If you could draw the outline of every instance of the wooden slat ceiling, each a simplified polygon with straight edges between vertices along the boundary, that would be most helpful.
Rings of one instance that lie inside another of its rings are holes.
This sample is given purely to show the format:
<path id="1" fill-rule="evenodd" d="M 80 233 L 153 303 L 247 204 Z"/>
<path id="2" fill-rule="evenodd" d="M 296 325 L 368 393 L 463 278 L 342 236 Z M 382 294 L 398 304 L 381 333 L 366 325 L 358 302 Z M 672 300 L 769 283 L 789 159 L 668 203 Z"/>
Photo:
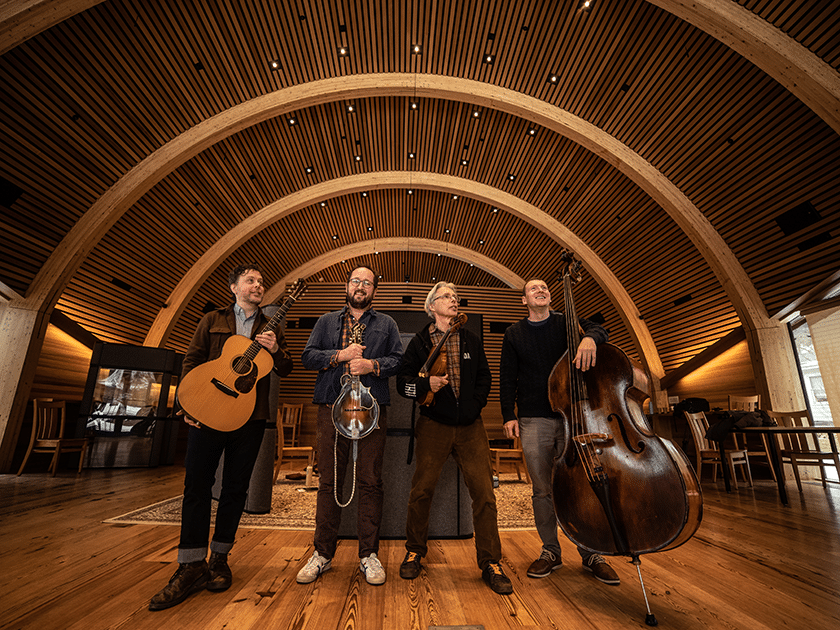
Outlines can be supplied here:
<path id="1" fill-rule="evenodd" d="M 653 4 L 638 0 L 597 0 L 589 12 L 570 1 L 466 0 L 232 1 L 125 0 L 102 2 L 13 47 L 0 58 L 0 176 L 23 193 L 1 210 L 0 280 L 23 296 L 54 249 L 98 198 L 147 156 L 209 118 L 268 93 L 327 79 L 374 73 L 418 73 L 463 78 L 511 90 L 553 105 L 605 131 L 660 171 L 695 205 L 734 252 L 771 316 L 835 272 L 840 264 L 840 138 L 821 118 L 756 66 L 704 32 Z M 557 278 L 559 245 L 540 226 L 471 196 L 470 181 L 516 196 L 565 226 L 606 263 L 635 303 L 653 337 L 666 371 L 678 366 L 740 324 L 722 285 L 693 243 L 666 211 L 609 160 L 524 118 L 473 102 L 375 93 L 359 99 L 332 98 L 253 124 L 200 151 L 140 196 L 87 255 L 58 300 L 57 307 L 101 339 L 140 344 L 177 283 L 211 247 L 245 219 L 299 190 L 346 176 L 391 171 L 434 173 L 462 178 L 467 182 L 457 200 L 441 190 L 392 188 L 340 194 L 271 221 L 223 260 L 195 293 L 167 343 L 182 351 L 205 303 L 224 303 L 226 270 L 233 261 L 259 259 L 273 280 L 339 247 L 393 236 L 440 241 L 442 256 L 405 249 L 371 256 L 385 283 L 429 283 L 434 275 L 462 286 L 503 287 L 501 280 L 448 254 L 446 244 L 472 250 L 523 277 Z M 836 71 L 840 65 L 840 1 L 742 0 L 738 4 L 784 32 Z M 634 355 L 631 338 L 598 284 L 589 280 L 578 289 L 579 312 L 609 312 L 615 340 Z M 775 219 L 808 201 L 821 217 L 807 228 L 785 236 Z M 342 282 L 348 263 L 334 262 L 309 279 Z"/>

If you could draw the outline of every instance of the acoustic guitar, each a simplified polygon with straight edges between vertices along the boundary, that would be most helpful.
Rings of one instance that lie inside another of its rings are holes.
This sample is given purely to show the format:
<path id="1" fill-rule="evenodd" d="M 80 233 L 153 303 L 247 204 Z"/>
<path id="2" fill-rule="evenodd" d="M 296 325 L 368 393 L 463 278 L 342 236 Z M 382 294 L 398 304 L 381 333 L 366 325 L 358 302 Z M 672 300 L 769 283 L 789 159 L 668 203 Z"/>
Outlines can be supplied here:
<path id="1" fill-rule="evenodd" d="M 240 335 L 234 335 L 225 341 L 220 357 L 195 367 L 186 375 L 178 386 L 177 395 L 178 402 L 188 416 L 203 425 L 221 431 L 233 431 L 244 425 L 252 414 L 255 406 L 257 382 L 269 374 L 274 364 L 271 354 L 256 341 Z M 289 309 L 305 292 L 307 288 L 303 280 L 299 280 L 290 287 L 290 294 L 261 332 L 273 332 L 284 320 Z"/>

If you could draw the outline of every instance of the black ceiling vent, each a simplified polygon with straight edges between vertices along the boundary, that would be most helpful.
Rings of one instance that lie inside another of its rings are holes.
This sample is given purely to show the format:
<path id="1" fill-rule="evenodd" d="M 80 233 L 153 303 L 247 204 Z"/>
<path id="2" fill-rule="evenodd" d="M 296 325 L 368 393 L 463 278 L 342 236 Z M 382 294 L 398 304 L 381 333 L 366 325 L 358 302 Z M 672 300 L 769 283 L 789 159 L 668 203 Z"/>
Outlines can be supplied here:
<path id="1" fill-rule="evenodd" d="M 789 236 L 817 222 L 822 218 L 814 205 L 809 202 L 806 202 L 780 215 L 775 219 L 780 228 L 785 235 Z"/>
<path id="2" fill-rule="evenodd" d="M 201 311 L 205 314 L 215 310 L 218 308 L 216 304 L 208 300 L 202 308 Z"/>
<path id="3" fill-rule="evenodd" d="M 800 252 L 803 252 L 816 246 L 828 242 L 832 237 L 831 232 L 824 232 L 799 243 L 797 246 Z"/>
<path id="4" fill-rule="evenodd" d="M 14 184 L 0 177 L 0 205 L 10 208 L 12 204 L 16 202 L 23 193 L 24 191 Z"/>
<path id="5" fill-rule="evenodd" d="M 402 296 L 402 304 L 412 304 L 412 296 Z"/>
<path id="6" fill-rule="evenodd" d="M 674 306 L 676 307 L 686 303 L 692 300 L 692 296 L 691 294 L 687 294 L 683 296 L 674 300 Z"/>
<path id="7" fill-rule="evenodd" d="M 112 278 L 110 282 L 116 286 L 126 291 L 132 291 L 132 286 L 124 281 L 117 278 Z"/>

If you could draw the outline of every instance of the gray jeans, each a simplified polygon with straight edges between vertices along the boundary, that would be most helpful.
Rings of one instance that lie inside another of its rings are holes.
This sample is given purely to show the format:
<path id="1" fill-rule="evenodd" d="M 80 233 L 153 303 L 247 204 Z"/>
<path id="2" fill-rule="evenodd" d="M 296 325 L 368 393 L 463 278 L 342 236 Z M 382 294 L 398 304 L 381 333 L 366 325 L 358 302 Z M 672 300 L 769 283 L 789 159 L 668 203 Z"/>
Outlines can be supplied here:
<path id="1" fill-rule="evenodd" d="M 557 535 L 557 521 L 554 508 L 552 489 L 552 477 L 554 461 L 564 449 L 566 437 L 563 424 L 559 419 L 539 417 L 519 418 L 520 438 L 527 467 L 532 480 L 532 503 L 536 527 L 544 549 L 553 553 L 558 558 L 562 557 Z M 578 551 L 584 562 L 593 554 L 578 547 Z"/>

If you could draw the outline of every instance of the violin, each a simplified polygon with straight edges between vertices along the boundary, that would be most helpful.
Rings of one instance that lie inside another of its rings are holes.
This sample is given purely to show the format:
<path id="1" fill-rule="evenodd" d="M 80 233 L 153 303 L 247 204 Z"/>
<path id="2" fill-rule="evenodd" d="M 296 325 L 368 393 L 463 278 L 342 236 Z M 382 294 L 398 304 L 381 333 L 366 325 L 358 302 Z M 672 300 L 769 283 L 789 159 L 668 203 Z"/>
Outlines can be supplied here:
<path id="1" fill-rule="evenodd" d="M 670 441 L 658 437 L 649 426 L 641 405 L 648 396 L 648 379 L 641 365 L 630 359 L 619 347 L 606 343 L 597 346 L 597 363 L 584 373 L 573 364 L 581 336 L 571 292 L 572 278 L 580 279 L 580 263 L 565 249 L 562 258 L 567 264 L 563 277 L 568 349 L 555 365 L 548 381 L 549 400 L 554 411 L 562 415 L 568 437 L 563 453 L 556 459 L 553 474 L 553 498 L 558 524 L 567 537 L 580 547 L 594 553 L 630 556 L 641 577 L 639 555 L 674 548 L 689 540 L 699 527 L 702 516 L 702 497 L 699 482 L 685 454 Z M 658 624 L 648 608 L 647 625 Z"/>
<path id="2" fill-rule="evenodd" d="M 450 320 L 450 326 L 430 354 L 427 360 L 421 368 L 418 374 L 420 377 L 441 376 L 447 374 L 447 355 L 445 351 L 445 345 L 450 335 L 458 330 L 467 320 L 467 315 L 460 313 Z M 430 390 L 419 404 L 427 406 L 432 404 L 434 400 L 434 393 Z"/>
<path id="3" fill-rule="evenodd" d="M 364 437 L 377 427 L 379 415 L 379 406 L 369 389 L 361 383 L 359 375 L 344 374 L 341 379 L 342 387 L 341 392 L 332 406 L 332 419 L 338 433 L 352 440 L 357 440 Z M 365 325 L 358 322 L 351 330 L 350 337 L 350 343 L 362 344 Z"/>

